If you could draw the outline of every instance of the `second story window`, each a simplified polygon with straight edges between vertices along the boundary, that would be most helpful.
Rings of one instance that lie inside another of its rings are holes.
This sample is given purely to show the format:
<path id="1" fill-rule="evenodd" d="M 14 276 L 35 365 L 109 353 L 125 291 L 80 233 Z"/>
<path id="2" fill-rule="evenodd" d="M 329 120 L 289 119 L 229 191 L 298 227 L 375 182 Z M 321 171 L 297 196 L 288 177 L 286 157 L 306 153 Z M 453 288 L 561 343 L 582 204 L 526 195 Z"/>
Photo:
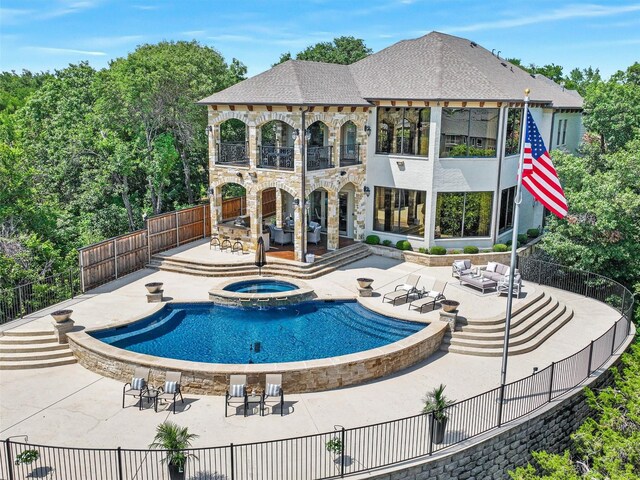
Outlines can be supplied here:
<path id="1" fill-rule="evenodd" d="M 515 155 L 519 154 L 520 150 L 521 129 L 522 121 L 523 109 L 519 108 L 509 108 L 507 115 L 506 140 L 505 143 L 505 156 Z"/>
<path id="2" fill-rule="evenodd" d="M 429 144 L 430 108 L 403 108 L 381 107 L 377 111 L 377 130 L 376 153 L 385 154 L 393 154 L 427 156 Z"/>
<path id="3" fill-rule="evenodd" d="M 495 108 L 442 108 L 440 151 L 440 157 L 496 157 L 499 109 Z"/>

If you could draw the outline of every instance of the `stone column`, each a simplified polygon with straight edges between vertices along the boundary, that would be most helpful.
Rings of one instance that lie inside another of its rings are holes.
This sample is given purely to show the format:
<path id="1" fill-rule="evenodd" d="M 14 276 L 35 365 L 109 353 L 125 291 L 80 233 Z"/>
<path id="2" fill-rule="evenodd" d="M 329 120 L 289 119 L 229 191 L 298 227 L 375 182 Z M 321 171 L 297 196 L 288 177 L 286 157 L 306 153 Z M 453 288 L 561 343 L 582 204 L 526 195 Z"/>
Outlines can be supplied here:
<path id="1" fill-rule="evenodd" d="M 256 162 L 258 154 L 257 149 L 257 129 L 253 124 L 247 127 L 248 136 L 247 137 L 248 143 L 247 154 L 249 157 L 249 164 L 250 168 L 255 169 L 256 167 Z"/>
<path id="2" fill-rule="evenodd" d="M 303 206 L 303 201 L 301 200 L 299 205 L 294 207 L 294 232 L 293 236 L 294 252 L 294 256 L 295 260 L 303 262 L 305 261 L 303 254 L 302 233 L 302 229 L 305 228 L 302 222 L 302 216 L 301 214 Z"/>
<path id="3" fill-rule="evenodd" d="M 247 190 L 246 194 L 247 206 L 247 210 L 250 220 L 250 232 L 251 242 L 248 249 L 251 251 L 255 251 L 258 239 L 262 233 L 262 200 L 261 202 L 262 191 Z"/>
<path id="4" fill-rule="evenodd" d="M 354 230 L 353 234 L 355 240 L 361 241 L 364 240 L 365 220 L 366 196 L 358 184 L 354 184 L 356 189 L 354 195 Z"/>
<path id="5" fill-rule="evenodd" d="M 54 329 L 55 334 L 57 338 L 59 344 L 68 344 L 67 334 L 73 329 L 74 325 L 74 321 L 70 319 L 67 320 L 59 323 L 54 321 L 52 322 Z"/>
<path id="6" fill-rule="evenodd" d="M 282 208 L 282 190 L 278 188 L 276 188 L 276 220 L 275 218 L 277 228 L 282 228 L 282 219 L 283 215 Z"/>
<path id="7" fill-rule="evenodd" d="M 213 189 L 213 193 L 210 198 L 210 209 L 211 223 L 212 233 L 215 233 L 217 224 L 221 222 L 222 218 L 222 186 L 218 186 Z"/>
<path id="8" fill-rule="evenodd" d="M 327 231 L 327 250 L 337 250 L 339 247 L 339 199 L 337 191 L 328 191 L 327 196 L 328 194 Z"/>

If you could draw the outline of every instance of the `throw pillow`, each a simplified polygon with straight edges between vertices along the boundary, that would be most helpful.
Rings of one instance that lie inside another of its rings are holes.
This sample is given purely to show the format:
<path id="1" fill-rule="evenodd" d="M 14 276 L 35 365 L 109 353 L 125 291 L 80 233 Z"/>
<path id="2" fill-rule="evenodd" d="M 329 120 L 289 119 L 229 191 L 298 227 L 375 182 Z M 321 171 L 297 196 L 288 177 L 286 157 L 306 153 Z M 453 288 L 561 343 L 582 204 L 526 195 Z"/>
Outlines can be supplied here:
<path id="1" fill-rule="evenodd" d="M 404 284 L 401 288 L 403 290 L 412 291 L 414 287 L 412 285 L 408 284 Z"/>
<path id="2" fill-rule="evenodd" d="M 495 262 L 488 262 L 486 270 L 490 272 L 494 272 L 496 271 L 497 263 Z"/>
<path id="3" fill-rule="evenodd" d="M 465 262 L 464 260 L 460 260 L 454 262 L 455 267 L 459 270 L 464 270 L 465 268 Z"/>
<path id="4" fill-rule="evenodd" d="M 440 292 L 433 290 L 431 291 L 429 291 L 428 294 L 429 297 L 437 298 L 440 294 Z"/>
<path id="5" fill-rule="evenodd" d="M 235 397 L 240 397 L 244 396 L 245 390 L 245 385 L 241 384 L 234 384 L 230 386 L 230 396 Z"/>
<path id="6" fill-rule="evenodd" d="M 510 269 L 511 271 L 510 267 L 506 267 L 505 271 L 504 272 L 504 276 L 507 277 L 510 275 Z"/>
<path id="7" fill-rule="evenodd" d="M 146 383 L 144 379 L 145 378 L 134 377 L 132 380 L 131 384 L 131 388 L 135 390 L 141 390 L 145 387 Z"/>
<path id="8" fill-rule="evenodd" d="M 265 392 L 267 396 L 278 396 L 280 393 L 280 386 L 276 384 L 267 384 L 266 392 Z"/>
<path id="9" fill-rule="evenodd" d="M 164 387 L 164 392 L 167 393 L 172 394 L 176 393 L 177 389 L 177 382 L 173 381 L 166 381 Z"/>

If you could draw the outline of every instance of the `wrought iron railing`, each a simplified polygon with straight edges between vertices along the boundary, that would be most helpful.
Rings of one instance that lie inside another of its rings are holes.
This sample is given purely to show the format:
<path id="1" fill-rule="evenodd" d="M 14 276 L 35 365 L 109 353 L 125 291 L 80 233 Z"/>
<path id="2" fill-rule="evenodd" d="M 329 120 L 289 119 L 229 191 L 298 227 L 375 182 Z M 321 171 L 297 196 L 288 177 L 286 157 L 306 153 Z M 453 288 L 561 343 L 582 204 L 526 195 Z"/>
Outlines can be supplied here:
<path id="1" fill-rule="evenodd" d="M 609 330 L 579 351 L 529 376 L 456 403 L 446 408 L 443 413 L 447 420 L 443 437 L 438 439 L 440 427 L 438 417 L 433 411 L 385 422 L 353 428 L 338 428 L 332 431 L 286 439 L 186 450 L 192 455 L 185 466 L 186 478 L 214 478 L 240 480 L 261 479 L 298 480 L 342 477 L 429 456 L 525 416 L 578 386 L 601 368 L 626 342 L 630 333 L 634 300 L 629 291 L 617 282 L 598 275 L 529 258 L 520 257 L 519 266 L 524 280 L 576 292 L 606 303 L 620 312 L 621 316 Z M 72 480 L 170 479 L 169 472 L 163 460 L 167 453 L 159 450 L 93 449 L 57 447 L 38 445 L 6 439 L 0 453 L 0 478 L 10 479 L 27 478 L 34 473 Z M 16 463 L 16 458 L 26 450 L 37 450 L 39 458 L 28 464 Z M 327 449 L 330 440 L 335 449 Z"/>
<path id="2" fill-rule="evenodd" d="M 82 292 L 81 287 L 80 273 L 78 268 L 73 268 L 66 271 L 45 277 L 31 282 L 27 282 L 14 287 L 0 289 L 0 324 L 21 318 L 32 313 L 73 297 Z"/>
<path id="3" fill-rule="evenodd" d="M 248 148 L 248 142 L 239 142 L 237 143 L 218 143 L 218 155 L 216 160 L 216 164 L 235 165 L 249 165 Z"/>
<path id="4" fill-rule="evenodd" d="M 355 165 L 363 163 L 360 156 L 360 144 L 355 144 L 349 145 L 340 145 L 340 166 L 348 166 Z"/>
<path id="5" fill-rule="evenodd" d="M 294 170 L 294 147 L 262 146 L 261 146 L 259 150 L 259 156 L 257 166 L 259 168 L 265 168 L 287 170 Z"/>
<path id="6" fill-rule="evenodd" d="M 330 146 L 315 146 L 311 147 L 307 147 L 307 170 L 318 170 L 332 168 L 334 167 L 333 162 L 333 148 Z"/>

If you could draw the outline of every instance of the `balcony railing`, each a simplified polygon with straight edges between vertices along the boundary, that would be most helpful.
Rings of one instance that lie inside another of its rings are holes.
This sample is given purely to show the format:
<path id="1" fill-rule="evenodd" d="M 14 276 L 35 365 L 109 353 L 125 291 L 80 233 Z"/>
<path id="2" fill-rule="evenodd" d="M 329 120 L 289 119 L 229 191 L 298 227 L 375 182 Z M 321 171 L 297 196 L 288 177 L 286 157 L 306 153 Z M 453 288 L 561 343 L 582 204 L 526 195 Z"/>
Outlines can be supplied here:
<path id="1" fill-rule="evenodd" d="M 360 144 L 350 144 L 346 145 L 340 145 L 340 166 L 346 166 L 357 165 L 362 163 L 360 156 Z"/>
<path id="2" fill-rule="evenodd" d="M 215 164 L 234 165 L 249 165 L 248 146 L 247 142 L 237 142 L 235 143 L 218 143 L 218 156 Z"/>
<path id="3" fill-rule="evenodd" d="M 333 150 L 331 146 L 316 146 L 312 147 L 307 147 L 307 170 L 317 170 L 333 168 L 332 150 Z"/>
<path id="4" fill-rule="evenodd" d="M 259 168 L 264 168 L 284 170 L 294 170 L 294 147 L 288 147 L 266 146 L 261 146 L 259 150 L 259 154 L 257 166 Z"/>

